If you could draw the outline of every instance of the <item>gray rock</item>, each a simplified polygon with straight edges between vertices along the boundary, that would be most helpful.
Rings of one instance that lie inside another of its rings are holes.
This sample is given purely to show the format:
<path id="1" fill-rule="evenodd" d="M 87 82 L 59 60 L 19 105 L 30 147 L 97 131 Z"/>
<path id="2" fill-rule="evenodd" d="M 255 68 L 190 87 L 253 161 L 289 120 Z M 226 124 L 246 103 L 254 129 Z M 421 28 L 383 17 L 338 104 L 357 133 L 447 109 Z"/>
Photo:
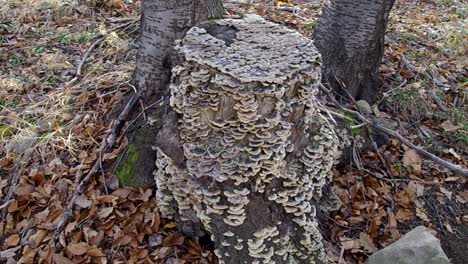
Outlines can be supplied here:
<path id="1" fill-rule="evenodd" d="M 399 240 L 383 249 L 370 256 L 367 263 L 370 264 L 448 264 L 450 263 L 446 255 L 440 245 L 440 241 L 435 237 L 423 226 L 419 226 L 409 232 Z"/>
<path id="2" fill-rule="evenodd" d="M 371 114 L 372 113 L 372 109 L 368 102 L 364 100 L 360 100 L 356 102 L 356 103 L 360 109 L 362 111 L 367 114 Z"/>

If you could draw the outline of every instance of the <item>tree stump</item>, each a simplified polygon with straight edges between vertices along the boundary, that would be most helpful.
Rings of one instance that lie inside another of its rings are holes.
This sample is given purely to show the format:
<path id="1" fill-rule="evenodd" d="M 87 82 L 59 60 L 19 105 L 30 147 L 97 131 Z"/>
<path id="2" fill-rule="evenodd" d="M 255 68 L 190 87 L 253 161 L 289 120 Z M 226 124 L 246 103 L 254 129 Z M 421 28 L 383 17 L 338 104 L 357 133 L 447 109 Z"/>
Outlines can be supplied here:
<path id="1" fill-rule="evenodd" d="M 176 46 L 182 63 L 173 68 L 170 104 L 177 114 L 181 148 L 177 162 L 158 147 L 155 176 L 157 184 L 157 196 L 161 213 L 165 217 L 177 219 L 183 232 L 193 235 L 210 234 L 221 263 L 325 263 L 325 255 L 316 218 L 316 206 L 322 195 L 322 186 L 331 180 L 331 170 L 339 155 L 338 140 L 332 125 L 318 109 L 316 96 L 321 79 L 319 54 L 311 41 L 296 32 L 266 21 L 256 15 L 249 15 L 242 19 L 229 19 L 212 21 L 192 28 Z"/>

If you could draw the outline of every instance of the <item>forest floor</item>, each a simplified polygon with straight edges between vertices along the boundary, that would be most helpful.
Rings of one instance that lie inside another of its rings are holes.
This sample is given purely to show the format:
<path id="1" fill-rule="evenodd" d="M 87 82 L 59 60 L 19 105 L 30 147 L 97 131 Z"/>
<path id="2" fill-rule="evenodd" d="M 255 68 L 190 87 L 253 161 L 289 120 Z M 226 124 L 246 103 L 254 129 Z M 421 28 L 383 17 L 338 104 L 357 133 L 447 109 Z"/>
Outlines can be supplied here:
<path id="1" fill-rule="evenodd" d="M 83 0 L 79 4 L 71 0 L 4 0 L 0 7 L 0 263 L 217 263 L 208 243 L 184 237 L 177 233 L 176 223 L 159 217 L 154 189 L 138 189 L 121 187 L 112 170 L 107 168 L 125 148 L 128 141 L 125 137 L 119 139 L 117 147 L 102 157 L 103 163 L 83 193 L 76 201 L 76 206 L 64 231 L 53 241 L 52 236 L 62 214 L 78 185 L 95 163 L 115 122 L 108 117 L 111 111 L 132 88 L 128 84 L 134 68 L 136 51 L 134 42 L 138 34 L 139 20 L 139 2 L 128 0 Z M 424 225 L 439 238 L 445 251 L 454 264 L 467 263 L 468 241 L 468 198 L 467 179 L 423 158 L 393 138 L 376 151 L 356 151 L 354 162 L 339 166 L 335 172 L 333 187 L 343 204 L 340 210 L 320 218 L 330 263 L 363 263 L 371 253 L 391 243 L 416 226 Z M 390 17 L 385 54 L 381 72 L 385 82 L 378 104 L 372 107 L 372 112 L 414 143 L 454 163 L 468 165 L 468 135 L 467 6 L 461 1 L 449 0 L 405 1 L 399 0 Z M 253 12 L 311 36 L 321 8 L 321 1 L 295 3 L 280 2 L 276 4 L 299 7 L 295 14 L 273 6 L 250 5 L 230 3 L 226 6 L 230 13 Z M 379 159 L 379 152 L 388 166 L 388 171 Z"/>

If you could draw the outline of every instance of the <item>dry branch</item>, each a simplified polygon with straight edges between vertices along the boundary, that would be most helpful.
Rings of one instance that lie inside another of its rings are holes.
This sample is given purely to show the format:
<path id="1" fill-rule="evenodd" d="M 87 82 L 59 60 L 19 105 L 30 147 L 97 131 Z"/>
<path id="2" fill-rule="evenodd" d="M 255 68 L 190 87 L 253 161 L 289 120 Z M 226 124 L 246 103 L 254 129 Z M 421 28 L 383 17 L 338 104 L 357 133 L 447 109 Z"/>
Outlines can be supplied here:
<path id="1" fill-rule="evenodd" d="M 407 146 L 415 150 L 419 154 L 437 163 L 442 166 L 462 175 L 468 176 L 468 170 L 459 165 L 456 165 L 437 156 L 415 145 L 407 139 L 400 135 L 399 133 L 381 125 L 374 121 L 367 118 L 360 113 L 356 111 L 346 108 L 339 103 L 337 101 L 334 96 L 329 89 L 322 85 L 321 84 L 321 89 L 325 92 L 335 105 L 337 107 L 343 111 L 347 113 L 351 114 L 361 121 L 366 123 L 372 127 L 393 137 L 397 139 Z"/>
<path id="2" fill-rule="evenodd" d="M 131 111 L 140 97 L 140 93 L 135 93 L 129 101 L 119 116 L 116 124 L 110 133 L 106 138 L 106 142 L 105 146 L 98 156 L 98 158 L 91 169 L 87 174 L 81 181 L 76 190 L 73 196 L 68 203 L 67 207 L 64 210 L 60 218 L 60 220 L 55 231 L 54 232 L 52 241 L 56 242 L 59 238 L 60 234 L 65 228 L 68 223 L 70 218 L 73 214 L 74 207 L 77 199 L 80 195 L 84 193 L 92 177 L 97 173 L 101 166 L 102 162 L 102 157 L 113 148 L 115 144 L 123 129 L 127 119 Z"/>

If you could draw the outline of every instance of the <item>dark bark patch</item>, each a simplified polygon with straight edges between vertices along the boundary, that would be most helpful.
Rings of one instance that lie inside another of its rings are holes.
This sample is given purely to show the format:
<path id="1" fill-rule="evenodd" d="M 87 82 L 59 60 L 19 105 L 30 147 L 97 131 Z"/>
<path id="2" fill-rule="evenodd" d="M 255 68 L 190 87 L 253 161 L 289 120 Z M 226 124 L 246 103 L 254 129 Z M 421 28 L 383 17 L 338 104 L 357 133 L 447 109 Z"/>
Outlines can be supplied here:
<path id="1" fill-rule="evenodd" d="M 226 43 L 227 46 L 229 46 L 233 43 L 236 38 L 236 35 L 239 30 L 231 26 L 220 25 L 212 23 L 206 23 L 206 24 L 199 26 L 206 30 L 208 34 L 212 35 L 212 36 L 222 40 Z"/>

